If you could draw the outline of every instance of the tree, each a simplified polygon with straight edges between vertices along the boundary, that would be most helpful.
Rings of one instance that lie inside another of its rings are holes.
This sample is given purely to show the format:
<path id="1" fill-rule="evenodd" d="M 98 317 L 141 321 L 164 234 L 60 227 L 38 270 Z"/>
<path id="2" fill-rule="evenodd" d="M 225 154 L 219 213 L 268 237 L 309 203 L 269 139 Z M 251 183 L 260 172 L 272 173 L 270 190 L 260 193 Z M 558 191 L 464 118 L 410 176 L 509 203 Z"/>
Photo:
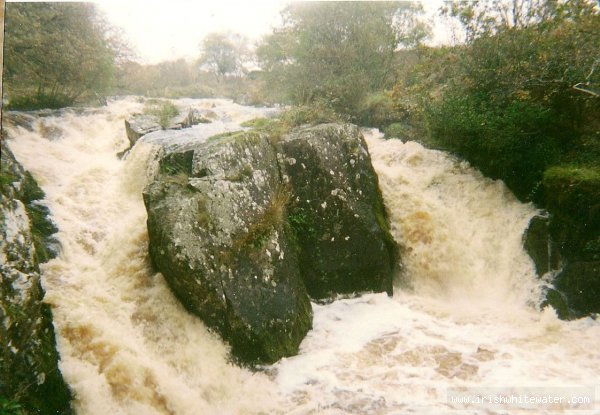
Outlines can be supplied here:
<path id="1" fill-rule="evenodd" d="M 595 86 L 594 69 L 599 57 L 600 33 L 600 16 L 591 1 L 569 0 L 562 2 L 532 2 L 514 0 L 486 3 L 488 17 L 495 16 L 484 25 L 477 11 L 478 4 L 453 4 L 470 33 L 467 44 L 458 46 L 453 50 L 456 58 L 454 72 L 446 81 L 439 99 L 429 99 L 429 128 L 436 145 L 456 153 L 465 158 L 489 176 L 503 179 L 515 194 L 523 199 L 534 199 L 541 196 L 535 193 L 546 169 L 559 163 L 587 165 L 597 163 L 600 147 L 596 138 L 600 133 L 598 118 L 600 101 L 594 93 Z"/>
<path id="2" fill-rule="evenodd" d="M 478 0 L 467 1 L 453 0 L 445 0 L 440 10 L 441 14 L 456 19 L 464 29 L 466 42 L 472 42 L 475 38 L 485 35 L 491 35 L 510 28 L 522 29 L 543 23 L 567 19 L 576 20 L 584 16 L 588 16 L 594 12 L 594 3 L 589 0 L 569 0 L 565 1 L 549 0 L 488 0 L 484 1 Z"/>
<path id="3" fill-rule="evenodd" d="M 238 75 L 242 73 L 244 60 L 247 54 L 247 39 L 239 34 L 211 33 L 204 38 L 201 45 L 201 56 L 199 61 L 200 65 L 207 68 L 216 75 L 219 80 L 223 80 L 228 74 Z"/>
<path id="4" fill-rule="evenodd" d="M 106 26 L 98 17 L 93 4 L 81 3 L 7 3 L 6 8 L 5 37 L 5 59 L 4 76 L 9 105 L 13 107 L 57 107 L 71 104 L 84 93 L 102 92 L 110 86 L 115 54 L 105 35 Z"/>
<path id="5" fill-rule="evenodd" d="M 422 40 L 428 33 L 416 18 L 422 9 L 416 3 L 402 2 L 308 2 L 291 4 L 284 11 L 284 26 L 267 37 L 257 52 L 261 66 L 266 73 L 270 85 L 285 91 L 287 100 L 297 104 L 305 104 L 324 99 L 337 110 L 347 113 L 353 113 L 360 102 L 368 93 L 381 89 L 389 83 L 395 50 L 400 46 L 412 46 Z"/>

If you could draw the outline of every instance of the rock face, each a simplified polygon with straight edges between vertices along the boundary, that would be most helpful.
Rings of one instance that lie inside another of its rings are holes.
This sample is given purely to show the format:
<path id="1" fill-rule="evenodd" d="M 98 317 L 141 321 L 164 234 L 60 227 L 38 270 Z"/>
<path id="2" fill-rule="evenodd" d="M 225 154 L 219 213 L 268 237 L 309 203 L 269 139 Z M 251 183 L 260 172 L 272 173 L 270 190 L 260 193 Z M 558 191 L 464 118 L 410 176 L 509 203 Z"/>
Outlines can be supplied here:
<path id="1" fill-rule="evenodd" d="M 524 247 L 531 257 L 535 265 L 537 274 L 542 276 L 549 272 L 560 268 L 560 254 L 556 245 L 550 235 L 550 216 L 537 215 L 531 219 L 524 237 Z"/>
<path id="2" fill-rule="evenodd" d="M 567 264 L 557 276 L 555 280 L 555 284 L 556 290 L 566 298 L 569 310 L 569 317 L 573 317 L 578 318 L 593 313 L 600 313 L 600 261 L 578 261 Z"/>
<path id="3" fill-rule="evenodd" d="M 237 132 L 214 137 L 180 151 L 162 152 L 157 175 L 144 191 L 152 259 L 182 303 L 220 333 L 231 344 L 233 355 L 248 363 L 273 362 L 282 357 L 294 354 L 311 325 L 312 312 L 307 291 L 315 298 L 362 291 L 391 291 L 392 270 L 396 260 L 396 247 L 390 235 L 382 200 L 364 140 L 355 126 L 333 124 L 294 131 L 274 146 L 273 139 L 256 132 Z"/>
<path id="4" fill-rule="evenodd" d="M 556 272 L 553 281 L 555 289 L 549 290 L 546 302 L 554 307 L 561 318 L 576 318 L 594 313 L 600 313 L 600 181 L 579 179 L 577 177 L 556 175 L 545 178 L 543 184 L 546 206 L 550 215 L 544 219 L 537 217 L 532 219 L 524 240 L 526 249 L 536 264 L 537 271 L 540 276 L 549 271 Z"/>
<path id="5" fill-rule="evenodd" d="M 136 114 L 124 121 L 125 125 L 126 133 L 131 146 L 135 145 L 138 139 L 144 135 L 154 131 L 157 131 L 161 129 L 158 119 L 158 117 L 151 115 L 140 114 Z"/>
<path id="6" fill-rule="evenodd" d="M 563 261 L 563 268 L 554 281 L 555 288 L 565 297 L 569 311 L 569 317 L 578 317 L 600 312 L 600 180 L 597 179 L 558 174 L 545 176 L 543 182 L 546 206 L 551 215 L 549 228 L 552 239 L 559 248 Z"/>
<path id="7" fill-rule="evenodd" d="M 287 199 L 286 190 L 282 187 L 275 152 L 266 137 L 253 133 L 243 133 L 210 140 L 187 152 L 167 154 L 160 162 L 160 171 L 155 181 L 145 189 L 144 199 L 148 212 L 148 226 L 150 238 L 150 253 L 155 265 L 163 274 L 182 303 L 230 342 L 233 354 L 245 362 L 272 362 L 284 356 L 296 353 L 299 343 L 311 326 L 311 306 L 299 274 L 292 230 L 287 224 L 285 206 Z"/>
<path id="8" fill-rule="evenodd" d="M 135 145 L 138 139 L 144 135 L 162 129 L 160 122 L 159 117 L 155 115 L 143 114 L 133 114 L 130 118 L 125 120 L 125 127 L 127 136 L 131 146 Z M 203 115 L 198 109 L 190 108 L 187 112 L 183 112 L 172 119 L 170 125 L 165 129 L 178 129 L 187 128 L 200 123 L 210 123 L 212 121 Z"/>
<path id="9" fill-rule="evenodd" d="M 45 196 L 29 173 L 24 171 L 2 140 L 1 147 L 0 202 L 0 273 L 2 278 L 0 282 L 0 317 L 3 323 L 0 327 L 0 396 L 19 405 L 26 413 L 47 414 L 70 414 L 70 393 L 58 368 L 58 354 L 56 350 L 51 311 L 43 301 L 44 292 L 40 282 L 39 264 L 55 255 L 57 244 L 51 236 L 57 230 L 47 218 L 47 209 L 36 202 Z"/>
<path id="10" fill-rule="evenodd" d="M 308 291 L 312 298 L 323 299 L 339 293 L 346 294 L 356 292 L 371 291 L 392 293 L 392 274 L 396 259 L 396 245 L 388 230 L 387 219 L 376 175 L 371 164 L 366 142 L 355 125 L 325 124 L 318 126 L 298 129 L 285 137 L 280 143 L 280 161 L 291 184 L 292 194 L 289 217 L 296 231 L 300 247 L 300 260 L 301 272 Z"/>

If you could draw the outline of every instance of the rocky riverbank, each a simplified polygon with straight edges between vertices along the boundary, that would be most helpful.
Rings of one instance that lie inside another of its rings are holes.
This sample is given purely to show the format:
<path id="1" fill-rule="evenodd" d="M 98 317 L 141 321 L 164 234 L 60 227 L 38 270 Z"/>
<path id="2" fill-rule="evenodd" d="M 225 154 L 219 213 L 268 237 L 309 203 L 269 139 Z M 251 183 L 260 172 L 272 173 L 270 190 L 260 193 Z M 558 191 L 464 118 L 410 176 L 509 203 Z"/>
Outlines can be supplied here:
<path id="1" fill-rule="evenodd" d="M 33 414 L 70 414 L 71 394 L 61 375 L 58 365 L 59 357 L 57 351 L 50 307 L 43 302 L 44 294 L 40 279 L 40 264 L 57 255 L 58 243 L 52 236 L 57 230 L 48 217 L 48 209 L 39 203 L 45 195 L 33 178 L 16 160 L 3 139 L 1 143 L 0 204 L 0 272 L 2 278 L 0 282 L 0 317 L 3 323 L 0 327 L 0 411 L 11 406 Z"/>

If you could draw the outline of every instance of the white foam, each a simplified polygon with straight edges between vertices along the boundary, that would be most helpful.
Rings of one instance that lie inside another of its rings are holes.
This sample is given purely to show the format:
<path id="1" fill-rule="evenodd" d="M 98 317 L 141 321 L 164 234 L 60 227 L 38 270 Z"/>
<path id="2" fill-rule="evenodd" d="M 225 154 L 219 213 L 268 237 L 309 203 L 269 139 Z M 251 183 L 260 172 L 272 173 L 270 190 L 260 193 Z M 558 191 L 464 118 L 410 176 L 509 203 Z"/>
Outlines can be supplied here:
<path id="1" fill-rule="evenodd" d="M 532 413 L 514 408 L 457 409 L 448 403 L 446 395 L 450 388 L 486 386 L 502 388 L 592 386 L 600 393 L 600 353 L 595 352 L 600 333 L 600 323 L 589 318 L 571 322 L 559 321 L 552 309 L 538 310 L 541 284 L 535 277 L 531 260 L 523 251 L 521 237 L 530 217 L 537 212 L 532 206 L 519 203 L 501 183 L 484 178 L 481 174 L 444 153 L 428 150 L 415 142 L 384 141 L 371 131 L 367 140 L 392 225 L 392 233 L 401 246 L 404 271 L 398 279 L 394 297 L 378 294 L 366 295 L 356 299 L 341 300 L 325 306 L 314 305 L 314 327 L 302 344 L 300 354 L 275 364 L 276 379 L 281 389 L 291 400 L 293 413 L 345 414 L 350 413 L 396 414 L 401 413 L 431 414 L 450 413 L 504 414 Z M 561 409 L 561 413 L 596 413 L 592 411 L 569 411 Z"/>
<path id="2" fill-rule="evenodd" d="M 10 145 L 17 157 L 38 179 L 46 192 L 48 204 L 60 230 L 58 237 L 62 245 L 61 256 L 43 266 L 46 300 L 52 304 L 61 360 L 60 367 L 75 396 L 74 406 L 78 414 L 189 414 L 256 413 L 269 410 L 277 401 L 266 377 L 228 364 L 227 347 L 196 318 L 187 313 L 171 293 L 161 275 L 150 271 L 147 249 L 146 215 L 141 196 L 146 175 L 147 160 L 154 152 L 153 146 L 139 143 L 125 161 L 118 160 L 116 153 L 127 147 L 123 118 L 142 107 L 133 99 L 114 101 L 105 109 L 86 116 L 68 112 L 62 116 L 46 119 L 45 124 L 61 129 L 62 139 L 50 141 L 42 137 L 38 128 L 32 133 L 20 128 Z"/>
<path id="3" fill-rule="evenodd" d="M 128 146 L 122 122 L 126 115 L 142 108 L 134 99 L 112 101 L 106 109 L 78 115 L 71 111 L 43 122 L 62 131 L 62 138 L 52 141 L 42 138 L 40 128 L 33 132 L 17 129 L 10 144 L 18 159 L 31 171 L 47 193 L 47 202 L 60 229 L 61 255 L 42 267 L 48 302 L 53 305 L 63 374 L 75 393 L 75 409 L 79 415 L 112 414 L 361 414 L 520 413 L 515 410 L 458 410 L 447 403 L 446 392 L 455 387 L 593 386 L 600 396 L 600 353 L 596 352 L 600 333 L 600 323 L 589 318 L 571 322 L 559 321 L 551 309 L 538 310 L 540 286 L 533 273 L 533 265 L 521 248 L 521 234 L 534 209 L 515 200 L 501 183 L 492 181 L 443 153 L 428 150 L 417 144 L 368 137 L 368 143 L 392 224 L 392 232 L 403 249 L 404 270 L 393 298 L 380 293 L 314 306 L 314 328 L 302 343 L 300 353 L 255 373 L 228 364 L 226 346 L 175 300 L 161 275 L 152 273 L 148 264 L 146 216 L 140 194 L 155 147 L 141 142 L 123 162 L 114 155 Z M 219 100 L 188 100 L 181 104 L 213 109 L 226 122 L 256 116 L 257 112 Z M 573 411 L 582 415 L 595 411 Z"/>

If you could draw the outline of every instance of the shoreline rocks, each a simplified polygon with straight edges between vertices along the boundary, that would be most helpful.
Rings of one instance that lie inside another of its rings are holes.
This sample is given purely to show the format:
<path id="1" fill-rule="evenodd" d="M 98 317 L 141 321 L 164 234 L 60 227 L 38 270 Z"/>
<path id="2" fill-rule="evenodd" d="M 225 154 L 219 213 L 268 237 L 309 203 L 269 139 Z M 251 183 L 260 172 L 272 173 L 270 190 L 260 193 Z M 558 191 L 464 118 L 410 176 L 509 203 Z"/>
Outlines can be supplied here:
<path id="1" fill-rule="evenodd" d="M 44 293 L 41 283 L 39 264 L 57 255 L 58 243 L 52 236 L 56 228 L 48 218 L 48 209 L 37 202 L 45 196 L 30 174 L 22 169 L 2 139 L 1 145 L 0 203 L 0 273 L 0 317 L 3 323 L 0 327 L 0 396 L 17 404 L 27 413 L 48 414 L 71 414 L 70 402 L 71 394 L 58 367 L 59 356 L 57 351 L 50 307 L 43 302 Z"/>

